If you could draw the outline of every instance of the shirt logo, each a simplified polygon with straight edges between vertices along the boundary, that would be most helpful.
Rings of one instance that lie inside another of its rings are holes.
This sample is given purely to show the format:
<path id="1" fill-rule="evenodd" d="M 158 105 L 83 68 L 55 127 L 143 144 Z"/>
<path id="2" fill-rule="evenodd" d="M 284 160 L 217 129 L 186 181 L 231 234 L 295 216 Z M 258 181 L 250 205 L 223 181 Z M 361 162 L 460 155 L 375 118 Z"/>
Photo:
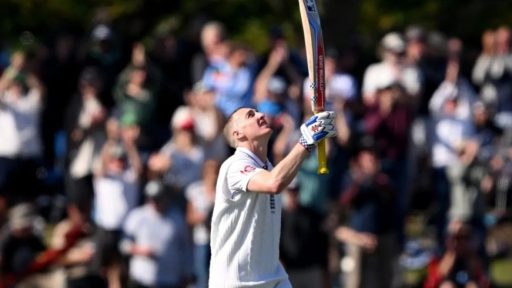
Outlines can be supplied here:
<path id="1" fill-rule="evenodd" d="M 241 171 L 240 169 L 240 173 L 245 174 L 247 174 L 254 171 L 256 168 L 254 166 L 250 165 L 246 165 Z"/>
<path id="2" fill-rule="evenodd" d="M 274 195 L 270 195 L 270 210 L 272 214 L 275 214 L 276 207 L 275 206 L 275 197 Z"/>

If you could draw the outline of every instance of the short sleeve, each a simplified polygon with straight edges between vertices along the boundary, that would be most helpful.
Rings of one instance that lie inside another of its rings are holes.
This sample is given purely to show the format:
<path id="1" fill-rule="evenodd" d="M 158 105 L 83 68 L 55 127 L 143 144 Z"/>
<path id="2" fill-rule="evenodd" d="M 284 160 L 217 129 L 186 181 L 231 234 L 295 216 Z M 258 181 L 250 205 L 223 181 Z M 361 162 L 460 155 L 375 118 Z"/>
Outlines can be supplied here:
<path id="1" fill-rule="evenodd" d="M 137 229 L 138 223 L 138 209 L 131 211 L 128 215 L 126 220 L 123 226 L 123 232 L 127 235 L 131 237 L 133 237 Z"/>
<path id="2" fill-rule="evenodd" d="M 236 196 L 242 193 L 247 191 L 248 184 L 251 178 L 260 171 L 265 170 L 258 167 L 253 163 L 249 161 L 240 161 L 231 164 L 227 172 L 227 182 L 231 198 L 232 200 L 236 199 Z"/>

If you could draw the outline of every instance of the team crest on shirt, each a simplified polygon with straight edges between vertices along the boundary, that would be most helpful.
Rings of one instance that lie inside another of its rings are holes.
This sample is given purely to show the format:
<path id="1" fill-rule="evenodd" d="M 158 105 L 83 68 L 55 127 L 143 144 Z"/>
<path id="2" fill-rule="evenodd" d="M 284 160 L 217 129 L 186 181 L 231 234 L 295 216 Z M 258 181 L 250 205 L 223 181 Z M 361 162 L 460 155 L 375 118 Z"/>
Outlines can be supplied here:
<path id="1" fill-rule="evenodd" d="M 250 165 L 246 165 L 242 170 L 239 171 L 243 174 L 247 174 L 254 171 L 256 168 L 254 166 Z"/>

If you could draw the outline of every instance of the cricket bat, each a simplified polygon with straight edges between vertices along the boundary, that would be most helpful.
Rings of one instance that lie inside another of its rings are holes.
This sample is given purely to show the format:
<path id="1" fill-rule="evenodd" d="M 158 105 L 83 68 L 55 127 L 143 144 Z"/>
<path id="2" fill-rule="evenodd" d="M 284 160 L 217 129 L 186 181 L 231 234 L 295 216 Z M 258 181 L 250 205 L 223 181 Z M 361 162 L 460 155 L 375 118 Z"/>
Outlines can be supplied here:
<path id="1" fill-rule="evenodd" d="M 299 5 L 305 42 L 308 71 L 311 84 L 310 88 L 313 89 L 313 95 L 311 99 L 311 106 L 314 114 L 324 111 L 325 95 L 325 83 L 324 60 L 324 46 L 322 33 L 319 14 L 315 0 L 299 0 Z M 317 148 L 318 152 L 318 174 L 325 174 L 329 173 L 327 165 L 326 148 L 325 140 L 321 140 L 318 144 Z"/>

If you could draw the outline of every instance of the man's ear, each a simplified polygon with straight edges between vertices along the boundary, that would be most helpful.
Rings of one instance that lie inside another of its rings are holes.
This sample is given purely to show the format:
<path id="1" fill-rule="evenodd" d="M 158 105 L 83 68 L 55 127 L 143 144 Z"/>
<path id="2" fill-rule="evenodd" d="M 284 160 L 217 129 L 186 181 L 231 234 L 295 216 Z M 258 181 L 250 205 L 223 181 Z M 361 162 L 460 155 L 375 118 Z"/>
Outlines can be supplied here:
<path id="1" fill-rule="evenodd" d="M 245 136 L 244 133 L 238 130 L 233 130 L 232 136 L 237 142 Z"/>
<path id="2" fill-rule="evenodd" d="M 238 130 L 234 130 L 233 129 L 232 134 L 233 139 L 238 139 L 240 136 L 240 132 Z"/>

